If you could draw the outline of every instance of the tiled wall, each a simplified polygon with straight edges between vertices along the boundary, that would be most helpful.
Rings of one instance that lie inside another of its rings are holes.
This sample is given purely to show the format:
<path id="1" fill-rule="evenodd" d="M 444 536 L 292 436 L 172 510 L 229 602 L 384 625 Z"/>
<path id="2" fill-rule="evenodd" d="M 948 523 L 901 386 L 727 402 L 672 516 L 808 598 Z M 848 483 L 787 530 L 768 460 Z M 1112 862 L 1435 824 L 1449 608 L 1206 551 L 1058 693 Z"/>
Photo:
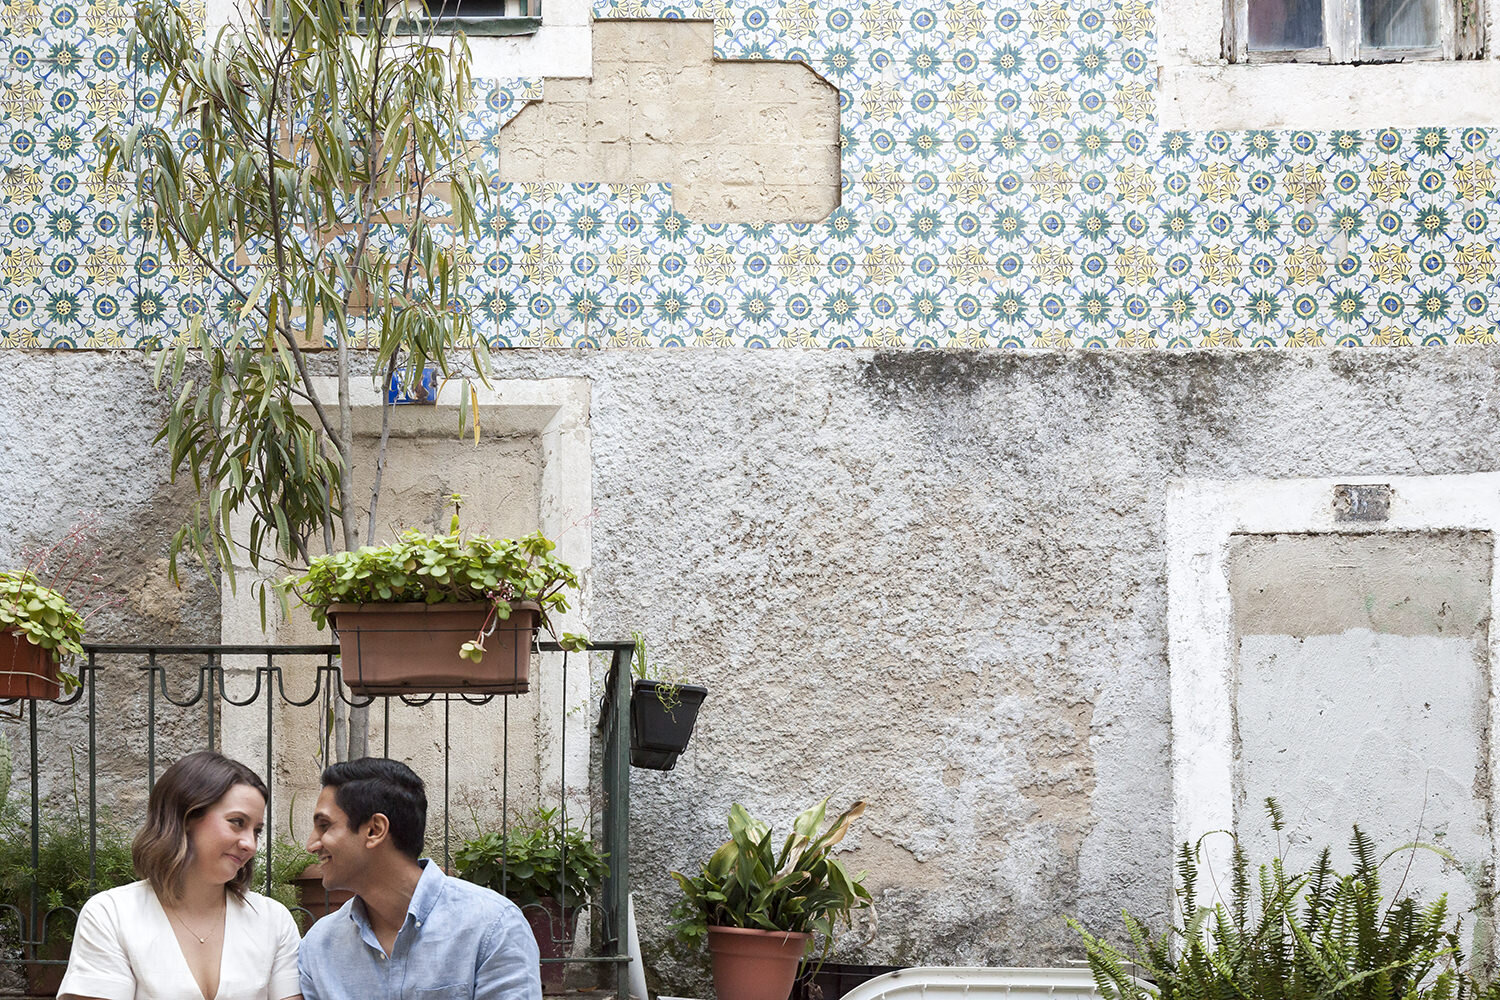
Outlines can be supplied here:
<path id="1" fill-rule="evenodd" d="M 822 223 L 706 225 L 675 214 L 665 185 L 502 185 L 469 265 L 465 302 L 496 346 L 655 346 L 1104 347 L 1290 346 L 1493 342 L 1500 297 L 1495 284 L 1495 143 L 1484 129 L 1178 133 L 1157 128 L 1154 104 L 1155 5 L 1145 2 L 890 2 L 598 2 L 595 17 L 712 18 L 721 58 L 803 59 L 841 91 L 843 205 Z M 157 345 L 183 328 L 187 315 L 221 305 L 202 274 L 176 271 L 142 246 L 124 186 L 101 187 L 92 176 L 94 131 L 114 116 L 149 111 L 157 95 L 122 73 L 129 8 L 116 1 L 0 0 L 3 84 L 0 88 L 0 346 L 120 347 Z M 487 85 L 470 127 L 487 145 L 537 83 Z"/>

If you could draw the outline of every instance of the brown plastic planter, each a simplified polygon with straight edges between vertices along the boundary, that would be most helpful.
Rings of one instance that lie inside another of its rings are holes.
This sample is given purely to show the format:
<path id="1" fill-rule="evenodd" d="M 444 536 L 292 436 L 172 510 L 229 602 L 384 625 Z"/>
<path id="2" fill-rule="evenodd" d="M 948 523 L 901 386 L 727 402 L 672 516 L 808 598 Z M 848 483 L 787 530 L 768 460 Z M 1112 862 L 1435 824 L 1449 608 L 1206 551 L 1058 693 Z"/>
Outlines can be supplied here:
<path id="1" fill-rule="evenodd" d="M 485 641 L 485 653 L 478 664 L 459 656 L 463 643 L 475 640 L 490 610 L 486 602 L 431 604 L 415 603 L 331 605 L 327 615 L 339 637 L 344 681 L 357 695 L 391 695 L 425 693 L 518 694 L 528 691 L 531 648 L 537 625 L 539 606 L 529 602 L 513 604 L 510 618 L 498 622 L 494 631 Z"/>
<path id="2" fill-rule="evenodd" d="M 28 641 L 19 631 L 8 629 L 0 633 L 0 699 L 22 698 L 56 700 L 61 694 L 57 660 L 51 653 Z"/>

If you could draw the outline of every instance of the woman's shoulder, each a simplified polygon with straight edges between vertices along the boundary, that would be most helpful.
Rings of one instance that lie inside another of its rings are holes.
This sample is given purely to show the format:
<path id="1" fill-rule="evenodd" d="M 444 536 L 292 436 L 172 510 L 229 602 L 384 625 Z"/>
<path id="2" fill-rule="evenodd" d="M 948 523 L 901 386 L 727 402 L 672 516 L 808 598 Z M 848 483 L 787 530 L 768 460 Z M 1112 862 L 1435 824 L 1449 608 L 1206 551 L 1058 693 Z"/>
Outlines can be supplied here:
<path id="1" fill-rule="evenodd" d="M 148 881 L 142 880 L 101 891 L 90 897 L 85 903 L 83 909 L 95 914 L 112 913 L 123 919 L 135 921 L 155 898 Z"/>
<path id="2" fill-rule="evenodd" d="M 289 909 L 283 904 L 275 899 L 256 892 L 247 890 L 241 903 L 245 911 L 253 920 L 276 924 L 287 922 L 295 923 Z"/>

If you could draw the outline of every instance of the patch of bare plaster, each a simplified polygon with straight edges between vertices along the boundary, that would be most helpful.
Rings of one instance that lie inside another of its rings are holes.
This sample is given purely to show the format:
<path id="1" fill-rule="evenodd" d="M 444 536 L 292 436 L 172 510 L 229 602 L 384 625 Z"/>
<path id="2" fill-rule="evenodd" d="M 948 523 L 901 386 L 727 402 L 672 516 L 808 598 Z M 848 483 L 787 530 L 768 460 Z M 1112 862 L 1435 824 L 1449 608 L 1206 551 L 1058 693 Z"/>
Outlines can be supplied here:
<path id="1" fill-rule="evenodd" d="M 590 80 L 546 80 L 542 100 L 528 106 L 499 131 L 499 175 L 504 181 L 543 182 L 670 183 L 675 210 L 696 221 L 820 221 L 838 206 L 840 197 L 839 92 L 800 61 L 722 61 L 714 59 L 712 21 L 608 20 L 593 24 L 594 74 Z"/>

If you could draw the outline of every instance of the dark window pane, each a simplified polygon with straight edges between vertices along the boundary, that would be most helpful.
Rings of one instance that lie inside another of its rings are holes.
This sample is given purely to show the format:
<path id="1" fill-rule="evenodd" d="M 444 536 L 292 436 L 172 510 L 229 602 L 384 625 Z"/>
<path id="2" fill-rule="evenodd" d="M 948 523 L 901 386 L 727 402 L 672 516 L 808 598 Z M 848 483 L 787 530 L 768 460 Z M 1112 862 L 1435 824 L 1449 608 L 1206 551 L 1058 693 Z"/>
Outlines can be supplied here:
<path id="1" fill-rule="evenodd" d="M 1319 48 L 1325 45 L 1322 18 L 1322 0 L 1249 0 L 1248 18 L 1249 30 L 1248 48 L 1266 50 L 1285 50 Z"/>
<path id="2" fill-rule="evenodd" d="M 428 11 L 435 16 L 478 18 L 492 18 L 540 16 L 541 0 L 428 0 Z"/>
<path id="3" fill-rule="evenodd" d="M 1438 45 L 1439 19 L 1434 4 L 1429 0 L 1363 0 L 1363 42 L 1366 46 L 1401 48 L 1433 47 Z"/>

